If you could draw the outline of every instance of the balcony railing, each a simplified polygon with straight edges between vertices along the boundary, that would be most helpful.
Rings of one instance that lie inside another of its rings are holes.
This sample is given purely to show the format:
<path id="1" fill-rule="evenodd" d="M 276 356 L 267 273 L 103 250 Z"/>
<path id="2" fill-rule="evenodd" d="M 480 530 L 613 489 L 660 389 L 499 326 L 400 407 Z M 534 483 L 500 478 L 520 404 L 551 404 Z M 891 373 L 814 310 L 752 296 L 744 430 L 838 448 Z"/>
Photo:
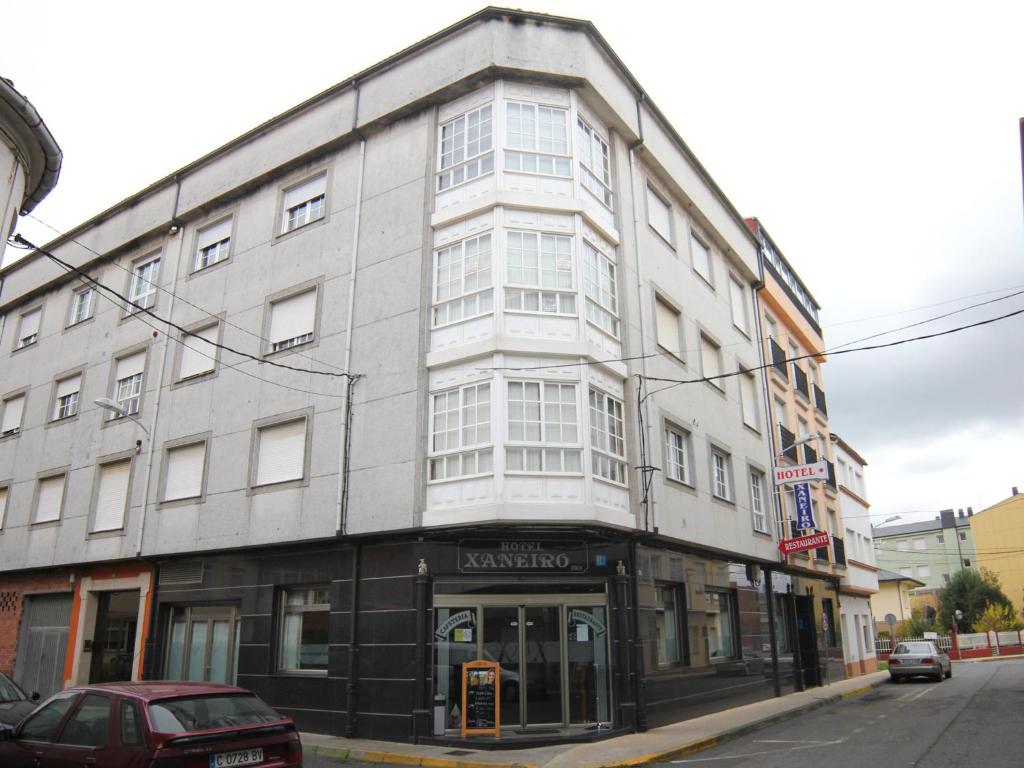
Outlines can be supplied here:
<path id="1" fill-rule="evenodd" d="M 832 539 L 834 556 L 834 562 L 838 565 L 846 565 L 845 547 L 843 539 L 838 537 L 833 537 Z"/>
<path id="2" fill-rule="evenodd" d="M 813 384 L 814 402 L 815 406 L 818 411 L 827 416 L 827 411 L 825 394 L 819 386 Z"/>
<path id="3" fill-rule="evenodd" d="M 770 339 L 770 345 L 772 361 L 772 365 L 776 372 L 780 374 L 783 378 L 788 380 L 787 366 L 786 361 L 786 354 L 782 347 L 773 339 Z"/>
<path id="4" fill-rule="evenodd" d="M 809 398 L 809 388 L 807 375 L 794 361 L 793 366 L 794 387 L 796 391 L 806 398 Z"/>
<path id="5" fill-rule="evenodd" d="M 795 435 L 786 428 L 780 424 L 779 427 L 779 438 L 780 440 L 779 447 L 781 454 L 795 463 L 799 463 L 797 448 L 794 444 L 795 440 Z"/>
<path id="6" fill-rule="evenodd" d="M 804 454 L 804 459 L 805 463 L 809 464 L 814 463 L 818 461 L 818 457 L 815 449 L 810 446 L 805 444 L 803 448 Z"/>
<path id="7" fill-rule="evenodd" d="M 828 562 L 828 547 L 821 547 L 815 549 L 815 560 L 822 562 Z"/>
<path id="8" fill-rule="evenodd" d="M 826 460 L 827 466 L 827 474 L 826 485 L 834 491 L 837 489 L 835 466 L 833 462 Z"/>

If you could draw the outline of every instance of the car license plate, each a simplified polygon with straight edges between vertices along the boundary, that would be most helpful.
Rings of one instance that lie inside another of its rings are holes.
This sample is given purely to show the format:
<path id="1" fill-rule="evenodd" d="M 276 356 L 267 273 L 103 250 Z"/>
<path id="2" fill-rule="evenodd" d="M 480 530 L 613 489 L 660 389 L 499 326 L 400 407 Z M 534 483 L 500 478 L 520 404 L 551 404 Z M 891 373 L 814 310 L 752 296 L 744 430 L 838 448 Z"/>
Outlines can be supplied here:
<path id="1" fill-rule="evenodd" d="M 210 768 L 234 768 L 238 766 L 246 766 L 258 764 L 263 761 L 263 748 L 252 748 L 250 749 L 214 754 L 210 756 Z"/>

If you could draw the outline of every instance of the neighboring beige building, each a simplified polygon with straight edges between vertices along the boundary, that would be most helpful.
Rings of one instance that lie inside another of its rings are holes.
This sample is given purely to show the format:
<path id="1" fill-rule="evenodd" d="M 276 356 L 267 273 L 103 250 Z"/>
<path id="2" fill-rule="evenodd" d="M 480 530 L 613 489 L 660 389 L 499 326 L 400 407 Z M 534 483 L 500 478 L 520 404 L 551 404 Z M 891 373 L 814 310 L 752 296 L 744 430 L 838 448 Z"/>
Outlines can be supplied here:
<path id="1" fill-rule="evenodd" d="M 26 98 L 15 89 L 11 81 L 0 76 L 0 231 L 5 241 L 14 230 L 17 216 L 29 213 L 56 185 L 62 162 L 62 152 L 36 110 Z M 0 243 L 0 264 L 5 247 Z"/>
<path id="2" fill-rule="evenodd" d="M 879 569 L 878 576 L 879 592 L 871 597 L 870 601 L 875 624 L 876 633 L 886 632 L 892 635 L 901 622 L 911 618 L 911 593 L 914 589 L 924 586 L 923 582 L 911 577 L 883 569 Z"/>
<path id="3" fill-rule="evenodd" d="M 969 519 L 979 568 L 991 570 L 998 578 L 1003 591 L 1013 604 L 1015 610 L 1019 612 L 1024 606 L 1024 558 L 1020 554 L 1024 549 L 1024 495 L 1019 492 L 1017 487 L 1013 487 L 1009 497 L 975 514 Z"/>

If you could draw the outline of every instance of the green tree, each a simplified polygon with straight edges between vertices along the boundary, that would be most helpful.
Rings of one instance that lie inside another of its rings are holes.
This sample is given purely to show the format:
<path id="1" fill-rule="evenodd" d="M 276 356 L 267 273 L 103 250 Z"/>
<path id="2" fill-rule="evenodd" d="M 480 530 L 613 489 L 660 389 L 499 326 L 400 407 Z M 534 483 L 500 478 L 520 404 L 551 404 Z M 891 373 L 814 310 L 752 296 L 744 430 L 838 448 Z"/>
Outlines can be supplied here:
<path id="1" fill-rule="evenodd" d="M 900 622 L 897 628 L 897 637 L 901 638 L 916 637 L 921 637 L 925 631 L 934 631 L 935 627 L 933 622 L 924 617 L 919 609 L 914 609 L 911 614 L 911 618 Z"/>
<path id="2" fill-rule="evenodd" d="M 952 629 L 955 610 L 963 611 L 963 618 L 959 623 L 960 630 L 964 631 L 975 624 L 990 604 L 1012 607 L 1012 603 L 1002 591 L 998 578 L 990 570 L 982 569 L 980 573 L 970 569 L 963 569 L 952 577 L 949 583 L 938 593 L 938 624 L 947 629 Z"/>
<path id="3" fill-rule="evenodd" d="M 974 632 L 986 632 L 993 631 L 997 632 L 1018 630 L 1024 628 L 1024 624 L 1018 619 L 1010 605 L 989 604 L 973 626 Z"/>

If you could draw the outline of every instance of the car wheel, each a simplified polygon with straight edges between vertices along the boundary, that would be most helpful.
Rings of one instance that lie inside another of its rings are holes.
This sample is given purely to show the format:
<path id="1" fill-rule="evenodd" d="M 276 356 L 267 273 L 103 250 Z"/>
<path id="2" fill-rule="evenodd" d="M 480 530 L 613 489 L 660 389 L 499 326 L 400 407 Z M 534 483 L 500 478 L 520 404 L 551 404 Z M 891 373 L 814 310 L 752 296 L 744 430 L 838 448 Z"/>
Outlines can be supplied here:
<path id="1" fill-rule="evenodd" d="M 946 679 L 948 679 L 952 677 L 952 667 L 951 664 L 948 670 L 945 674 Z"/>
<path id="2" fill-rule="evenodd" d="M 941 683 L 944 679 L 944 674 L 940 665 L 937 673 L 932 677 L 936 682 Z"/>
<path id="3" fill-rule="evenodd" d="M 893 684 L 897 684 L 900 682 L 900 678 L 896 675 L 891 674 L 890 677 L 891 677 L 891 681 Z"/>

